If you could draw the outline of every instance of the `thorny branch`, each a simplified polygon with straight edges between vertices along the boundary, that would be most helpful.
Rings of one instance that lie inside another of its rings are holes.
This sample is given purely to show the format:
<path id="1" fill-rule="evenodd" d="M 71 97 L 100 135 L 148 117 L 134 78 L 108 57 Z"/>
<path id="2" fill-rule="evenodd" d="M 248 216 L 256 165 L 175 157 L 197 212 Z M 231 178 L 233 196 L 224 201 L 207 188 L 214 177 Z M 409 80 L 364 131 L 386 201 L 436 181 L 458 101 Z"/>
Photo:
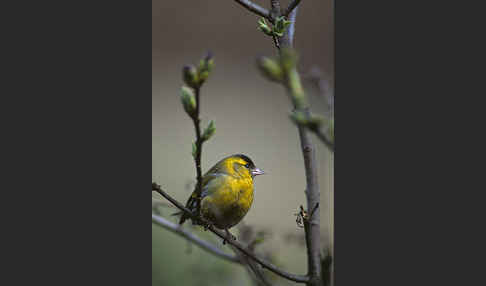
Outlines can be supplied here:
<path id="1" fill-rule="evenodd" d="M 309 281 L 309 277 L 305 275 L 300 275 L 292 274 L 278 268 L 274 265 L 270 263 L 263 260 L 256 256 L 239 243 L 230 239 L 225 241 L 231 245 L 263 267 L 271 271 L 280 276 L 296 282 L 305 283 Z M 178 208 L 190 216 L 193 220 L 199 221 L 208 226 L 209 230 L 224 240 L 227 239 L 227 234 L 217 229 L 208 221 L 196 214 L 192 212 L 176 200 L 163 191 L 160 186 L 155 183 L 152 183 L 152 191 L 155 191 L 161 195 L 172 203 Z"/>

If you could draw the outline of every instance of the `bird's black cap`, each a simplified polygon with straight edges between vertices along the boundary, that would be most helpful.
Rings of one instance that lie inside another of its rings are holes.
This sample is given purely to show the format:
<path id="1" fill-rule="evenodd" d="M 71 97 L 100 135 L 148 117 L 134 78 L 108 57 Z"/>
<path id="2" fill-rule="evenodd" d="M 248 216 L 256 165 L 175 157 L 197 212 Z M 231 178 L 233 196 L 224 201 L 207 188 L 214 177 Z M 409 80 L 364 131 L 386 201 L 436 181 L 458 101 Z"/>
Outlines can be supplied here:
<path id="1" fill-rule="evenodd" d="M 233 156 L 238 157 L 239 157 L 246 161 L 248 163 L 249 163 L 251 169 L 255 168 L 255 165 L 251 159 L 247 156 L 243 154 L 237 154 Z"/>

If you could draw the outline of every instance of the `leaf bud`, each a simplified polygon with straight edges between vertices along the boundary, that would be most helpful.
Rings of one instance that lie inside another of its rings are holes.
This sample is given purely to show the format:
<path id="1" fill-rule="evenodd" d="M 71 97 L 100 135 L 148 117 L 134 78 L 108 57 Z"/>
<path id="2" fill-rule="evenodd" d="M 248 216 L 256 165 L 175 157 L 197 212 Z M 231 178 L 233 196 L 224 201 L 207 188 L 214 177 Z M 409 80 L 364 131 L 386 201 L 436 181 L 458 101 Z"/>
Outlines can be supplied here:
<path id="1" fill-rule="evenodd" d="M 202 140 L 205 141 L 209 140 L 214 134 L 215 132 L 215 125 L 213 120 L 211 120 L 206 128 L 203 132 L 202 136 Z"/>
<path id="2" fill-rule="evenodd" d="M 259 69 L 263 75 L 269 79 L 269 80 L 277 82 L 282 82 L 283 78 L 283 73 L 282 69 L 277 61 L 267 57 L 259 57 L 257 60 L 257 64 Z"/>
<path id="3" fill-rule="evenodd" d="M 191 65 L 187 65 L 183 67 L 183 79 L 186 84 L 191 87 L 196 88 L 197 88 L 199 84 L 197 71 L 195 66 Z"/>
<path id="4" fill-rule="evenodd" d="M 185 111 L 190 117 L 194 117 L 196 112 L 196 102 L 194 93 L 193 89 L 190 88 L 184 85 L 181 89 L 181 101 Z"/>

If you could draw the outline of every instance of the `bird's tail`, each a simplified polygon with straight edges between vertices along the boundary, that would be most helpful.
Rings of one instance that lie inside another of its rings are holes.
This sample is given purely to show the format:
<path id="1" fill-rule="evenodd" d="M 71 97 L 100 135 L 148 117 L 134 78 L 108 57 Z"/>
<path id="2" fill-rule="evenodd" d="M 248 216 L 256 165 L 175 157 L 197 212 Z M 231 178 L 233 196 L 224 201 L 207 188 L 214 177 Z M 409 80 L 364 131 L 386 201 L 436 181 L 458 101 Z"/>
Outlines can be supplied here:
<path id="1" fill-rule="evenodd" d="M 186 208 L 187 208 L 192 211 L 194 211 L 196 207 L 196 201 L 197 203 L 195 191 L 193 193 L 186 203 Z M 182 225 L 185 221 L 191 217 L 191 216 L 186 213 L 182 211 L 172 214 L 175 215 L 181 215 L 179 222 L 180 225 Z"/>
<path id="2" fill-rule="evenodd" d="M 191 218 L 185 213 L 183 213 L 179 221 L 180 226 L 181 225 L 189 218 Z"/>
<path id="3" fill-rule="evenodd" d="M 170 215 L 173 216 L 178 216 L 183 214 L 183 212 L 181 211 L 177 211 L 179 212 L 176 212 Z"/>

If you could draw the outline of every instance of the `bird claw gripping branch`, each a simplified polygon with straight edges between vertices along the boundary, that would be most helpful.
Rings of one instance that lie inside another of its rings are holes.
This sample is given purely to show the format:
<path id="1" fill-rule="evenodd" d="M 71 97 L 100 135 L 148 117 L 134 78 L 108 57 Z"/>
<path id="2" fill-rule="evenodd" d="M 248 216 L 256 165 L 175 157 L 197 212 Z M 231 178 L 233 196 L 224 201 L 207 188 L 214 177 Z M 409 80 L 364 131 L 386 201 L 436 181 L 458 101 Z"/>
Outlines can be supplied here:
<path id="1" fill-rule="evenodd" d="M 212 224 L 208 223 L 202 223 L 203 227 L 204 227 L 204 231 L 206 231 L 212 227 Z"/>
<path id="2" fill-rule="evenodd" d="M 227 244 L 226 243 L 226 241 L 233 240 L 237 241 L 236 240 L 236 236 L 235 236 L 229 232 L 230 231 L 226 229 L 225 231 L 227 236 L 224 240 L 223 238 L 223 245 Z"/>

